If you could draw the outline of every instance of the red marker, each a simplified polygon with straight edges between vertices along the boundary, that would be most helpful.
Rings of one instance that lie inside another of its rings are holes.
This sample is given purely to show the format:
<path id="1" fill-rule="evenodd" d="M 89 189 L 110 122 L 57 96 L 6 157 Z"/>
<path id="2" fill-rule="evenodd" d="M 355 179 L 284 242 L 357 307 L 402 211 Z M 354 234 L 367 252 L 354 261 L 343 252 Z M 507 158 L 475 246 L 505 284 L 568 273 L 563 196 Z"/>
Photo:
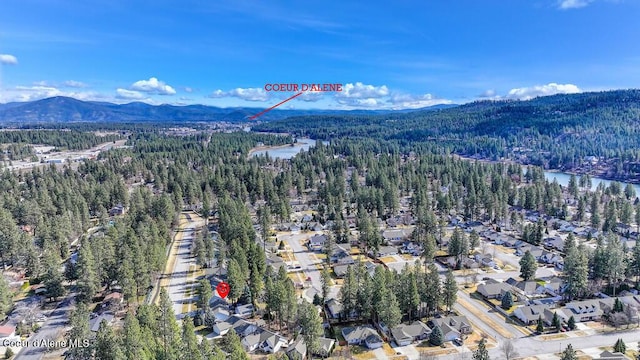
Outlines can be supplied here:
<path id="1" fill-rule="evenodd" d="M 218 293 L 222 298 L 226 298 L 229 293 L 230 289 L 230 288 L 229 284 L 223 281 L 217 285 L 216 289 Z"/>

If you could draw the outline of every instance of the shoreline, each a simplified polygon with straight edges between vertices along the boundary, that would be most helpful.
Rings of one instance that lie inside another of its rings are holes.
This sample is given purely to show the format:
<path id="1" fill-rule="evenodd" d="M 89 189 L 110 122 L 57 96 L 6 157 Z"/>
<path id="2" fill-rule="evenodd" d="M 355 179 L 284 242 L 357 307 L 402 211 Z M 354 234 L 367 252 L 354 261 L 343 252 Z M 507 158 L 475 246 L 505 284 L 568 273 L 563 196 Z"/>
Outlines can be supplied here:
<path id="1" fill-rule="evenodd" d="M 249 158 L 251 155 L 252 157 L 255 152 L 264 151 L 275 150 L 289 148 L 297 146 L 301 146 L 305 144 L 307 144 L 307 142 L 298 141 L 296 138 L 296 142 L 292 144 L 283 145 L 269 146 L 261 146 L 252 148 L 248 153 Z"/>

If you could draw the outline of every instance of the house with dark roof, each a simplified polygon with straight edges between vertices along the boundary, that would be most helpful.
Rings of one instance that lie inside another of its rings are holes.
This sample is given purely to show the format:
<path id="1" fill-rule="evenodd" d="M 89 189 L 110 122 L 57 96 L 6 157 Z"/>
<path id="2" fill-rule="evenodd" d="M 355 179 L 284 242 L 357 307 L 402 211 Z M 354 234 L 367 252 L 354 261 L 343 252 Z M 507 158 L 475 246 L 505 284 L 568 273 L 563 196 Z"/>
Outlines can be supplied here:
<path id="1" fill-rule="evenodd" d="M 346 327 L 342 329 L 342 334 L 345 340 L 348 344 L 353 345 L 359 345 L 367 347 L 369 349 L 375 349 L 379 348 L 383 346 L 383 340 L 378 334 L 376 330 L 369 326 L 358 326 L 356 327 Z"/>
<path id="2" fill-rule="evenodd" d="M 436 318 L 429 321 L 428 325 L 432 330 L 436 325 L 442 330 L 444 341 L 451 341 L 458 337 L 460 337 L 463 335 L 472 333 L 472 328 L 468 319 L 464 316 L 448 316 L 441 318 Z"/>
<path id="3" fill-rule="evenodd" d="M 309 238 L 307 245 L 310 251 L 322 251 L 325 245 L 327 238 L 327 236 L 323 234 L 316 234 Z"/>
<path id="4" fill-rule="evenodd" d="M 241 342 L 244 348 L 248 352 L 252 352 L 258 350 L 265 353 L 274 353 L 280 350 L 283 345 L 287 344 L 287 340 L 283 337 L 277 334 L 267 330 L 260 328 L 257 331 L 242 338 Z"/>
<path id="5" fill-rule="evenodd" d="M 626 356 L 626 355 L 619 352 L 617 352 L 605 351 L 601 353 L 599 358 L 597 359 L 610 360 L 630 360 L 630 358 Z"/>
<path id="6" fill-rule="evenodd" d="M 528 325 L 535 324 L 540 317 L 547 325 L 551 325 L 554 311 L 552 310 L 551 306 L 547 305 L 528 305 L 526 306 L 519 306 L 513 311 L 513 315 L 525 324 Z"/>
<path id="7" fill-rule="evenodd" d="M 496 283 L 489 283 L 478 285 L 477 289 L 476 291 L 480 294 L 487 299 L 502 299 L 502 298 L 506 292 L 513 292 L 513 287 L 507 283 L 501 282 Z"/>
<path id="8" fill-rule="evenodd" d="M 382 232 L 382 236 L 385 242 L 396 245 L 400 245 L 405 241 L 410 238 L 413 230 L 411 229 L 387 229 Z"/>
<path id="9" fill-rule="evenodd" d="M 405 346 L 415 342 L 423 340 L 427 338 L 431 332 L 431 329 L 424 323 L 420 321 L 416 321 L 409 325 L 401 324 L 391 329 L 391 334 L 394 340 L 398 346 Z"/>

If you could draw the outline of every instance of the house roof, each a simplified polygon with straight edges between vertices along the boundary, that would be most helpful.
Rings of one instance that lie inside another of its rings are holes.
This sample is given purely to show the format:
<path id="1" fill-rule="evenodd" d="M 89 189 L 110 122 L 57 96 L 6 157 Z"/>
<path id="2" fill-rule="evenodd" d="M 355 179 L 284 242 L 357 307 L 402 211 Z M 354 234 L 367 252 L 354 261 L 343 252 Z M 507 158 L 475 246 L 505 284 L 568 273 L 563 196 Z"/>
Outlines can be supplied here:
<path id="1" fill-rule="evenodd" d="M 392 336 L 397 341 L 408 340 L 412 340 L 417 337 L 421 335 L 430 333 L 431 329 L 424 323 L 420 321 L 416 321 L 409 325 L 401 324 L 391 329 Z"/>
<path id="2" fill-rule="evenodd" d="M 552 319 L 553 313 L 549 310 L 551 309 L 549 305 L 529 305 L 527 306 L 521 306 L 517 308 L 514 312 L 516 312 L 520 314 L 529 321 L 534 321 L 542 317 L 545 321 L 550 312 Z"/>
<path id="3" fill-rule="evenodd" d="M 361 341 L 365 341 L 369 343 L 378 342 L 380 338 L 377 332 L 372 328 L 368 326 L 358 326 L 356 327 L 346 327 L 342 329 L 342 334 L 346 341 L 350 343 L 356 340 Z M 377 337 L 377 341 L 375 337 Z"/>
<path id="4" fill-rule="evenodd" d="M 0 337 L 6 337 L 14 333 L 15 331 L 15 327 L 8 325 L 2 325 L 4 326 L 0 326 Z"/>
<path id="5" fill-rule="evenodd" d="M 333 315 L 337 315 L 343 311 L 343 305 L 337 300 L 332 298 L 326 302 L 326 306 Z"/>
<path id="6" fill-rule="evenodd" d="M 515 287 L 520 290 L 526 294 L 531 294 L 535 293 L 536 289 L 537 289 L 538 285 L 535 281 L 521 281 L 517 283 L 516 283 Z"/>
<path id="7" fill-rule="evenodd" d="M 287 352 L 290 358 L 295 359 L 300 358 L 298 359 L 302 359 L 306 357 L 307 349 L 302 337 L 299 337 L 293 344 L 288 347 Z"/>
<path id="8" fill-rule="evenodd" d="M 477 291 L 485 296 L 489 296 L 500 295 L 504 292 L 510 291 L 512 290 L 512 286 L 508 284 L 501 282 L 496 283 L 492 283 L 482 284 L 477 287 Z"/>
<path id="9" fill-rule="evenodd" d="M 316 234 L 309 238 L 309 244 L 312 246 L 320 246 L 324 244 L 327 239 L 327 236 L 323 234 Z"/>
<path id="10" fill-rule="evenodd" d="M 89 324 L 90 326 L 91 331 L 96 332 L 99 330 L 100 325 L 102 321 L 107 321 L 105 322 L 110 323 L 114 320 L 114 315 L 110 313 L 104 313 L 90 320 Z"/>
<path id="11" fill-rule="evenodd" d="M 434 325 L 438 325 L 445 334 L 453 330 L 453 331 L 460 332 L 461 329 L 465 327 L 471 327 L 469 320 L 464 316 L 448 316 L 448 317 L 432 319 L 430 322 Z"/>
<path id="12" fill-rule="evenodd" d="M 600 354 L 600 358 L 598 359 L 617 360 L 628 360 L 629 358 L 624 354 L 617 352 L 616 352 L 605 351 Z"/>

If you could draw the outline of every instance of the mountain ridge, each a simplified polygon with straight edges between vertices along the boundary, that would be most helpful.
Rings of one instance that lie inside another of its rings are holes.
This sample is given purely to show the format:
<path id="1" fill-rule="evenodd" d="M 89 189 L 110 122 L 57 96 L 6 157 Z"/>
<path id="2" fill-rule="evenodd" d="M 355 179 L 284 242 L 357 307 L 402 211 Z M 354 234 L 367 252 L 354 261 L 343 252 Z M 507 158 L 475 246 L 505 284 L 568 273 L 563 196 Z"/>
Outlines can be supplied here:
<path id="1" fill-rule="evenodd" d="M 167 104 L 153 105 L 142 102 L 134 102 L 122 104 L 96 101 L 84 101 L 69 97 L 58 96 L 27 102 L 16 102 L 0 104 L 0 123 L 32 123 L 69 121 L 74 122 L 109 121 L 117 122 L 132 121 L 219 121 L 238 122 L 247 121 L 249 117 L 264 109 L 257 107 L 232 107 L 224 108 L 199 104 L 187 105 L 173 105 Z M 446 107 L 452 107 L 458 105 L 435 105 L 434 107 L 408 110 L 368 110 L 364 109 L 348 110 L 311 110 L 275 109 L 260 116 L 259 120 L 264 121 L 278 120 L 293 116 L 318 115 L 369 115 L 396 112 L 423 111 L 436 110 Z"/>

